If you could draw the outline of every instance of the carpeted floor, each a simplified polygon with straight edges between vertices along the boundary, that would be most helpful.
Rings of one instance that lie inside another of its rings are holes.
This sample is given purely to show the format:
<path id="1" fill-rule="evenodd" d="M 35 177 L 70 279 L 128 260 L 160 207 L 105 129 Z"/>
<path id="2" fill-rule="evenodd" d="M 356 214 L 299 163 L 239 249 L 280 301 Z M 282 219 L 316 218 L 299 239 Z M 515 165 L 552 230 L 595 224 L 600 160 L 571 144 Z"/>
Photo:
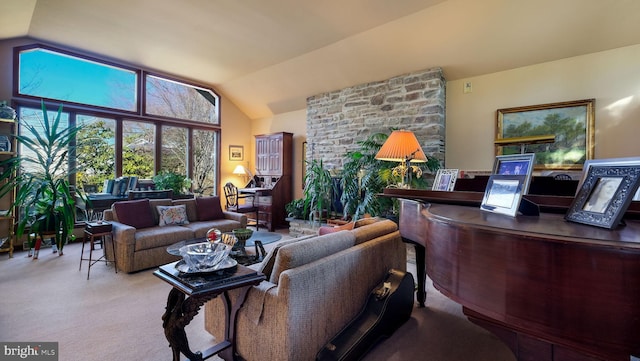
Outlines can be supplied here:
<path id="1" fill-rule="evenodd" d="M 82 271 L 78 271 L 81 244 L 76 243 L 65 246 L 64 256 L 53 255 L 49 249 L 42 250 L 38 261 L 27 258 L 25 252 L 17 252 L 11 260 L 7 254 L 0 254 L 0 341 L 59 342 L 59 361 L 93 361 L 127 359 L 156 361 L 171 360 L 171 351 L 164 336 L 161 320 L 170 286 L 152 275 L 153 269 L 131 274 L 115 273 L 112 265 L 97 264 L 92 268 L 90 281 L 86 279 L 87 262 L 83 263 Z M 427 308 L 414 308 L 411 319 L 390 338 L 375 347 L 363 360 L 369 361 L 408 360 L 461 361 L 510 361 L 515 359 L 507 347 L 491 334 L 471 323 L 462 316 L 460 307 L 433 289 L 428 281 Z M 187 328 L 191 347 L 195 350 L 211 346 L 215 341 L 203 328 L 203 317 L 200 313 Z M 413 263 L 408 263 L 409 270 L 415 270 Z"/>

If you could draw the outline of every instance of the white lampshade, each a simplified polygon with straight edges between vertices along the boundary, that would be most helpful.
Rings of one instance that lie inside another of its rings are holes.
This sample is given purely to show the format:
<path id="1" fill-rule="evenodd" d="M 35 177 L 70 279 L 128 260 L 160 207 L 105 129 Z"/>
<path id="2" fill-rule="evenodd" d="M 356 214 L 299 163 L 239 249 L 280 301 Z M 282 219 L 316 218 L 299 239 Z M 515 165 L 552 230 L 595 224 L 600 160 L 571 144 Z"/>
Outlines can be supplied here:
<path id="1" fill-rule="evenodd" d="M 247 173 L 246 169 L 241 165 L 237 165 L 233 171 L 232 173 L 234 174 L 241 175 L 246 175 Z"/>
<path id="2" fill-rule="evenodd" d="M 395 130 L 390 135 L 376 155 L 374 159 L 389 161 L 397 161 L 402 162 L 406 161 L 415 162 L 426 162 L 427 158 L 420 145 L 415 135 L 412 131 L 404 130 Z"/>

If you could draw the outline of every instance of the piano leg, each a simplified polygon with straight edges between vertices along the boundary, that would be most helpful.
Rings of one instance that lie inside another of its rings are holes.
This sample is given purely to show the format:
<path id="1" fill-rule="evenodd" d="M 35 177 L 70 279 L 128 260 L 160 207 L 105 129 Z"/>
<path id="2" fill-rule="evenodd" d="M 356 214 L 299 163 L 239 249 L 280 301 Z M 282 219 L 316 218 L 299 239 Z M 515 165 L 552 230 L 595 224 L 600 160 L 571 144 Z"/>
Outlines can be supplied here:
<path id="1" fill-rule="evenodd" d="M 426 261 L 425 263 L 426 248 L 423 246 L 407 238 L 402 237 L 403 241 L 414 245 L 416 261 L 416 268 L 418 287 L 416 297 L 420 308 L 421 307 L 425 307 L 426 295 Z"/>

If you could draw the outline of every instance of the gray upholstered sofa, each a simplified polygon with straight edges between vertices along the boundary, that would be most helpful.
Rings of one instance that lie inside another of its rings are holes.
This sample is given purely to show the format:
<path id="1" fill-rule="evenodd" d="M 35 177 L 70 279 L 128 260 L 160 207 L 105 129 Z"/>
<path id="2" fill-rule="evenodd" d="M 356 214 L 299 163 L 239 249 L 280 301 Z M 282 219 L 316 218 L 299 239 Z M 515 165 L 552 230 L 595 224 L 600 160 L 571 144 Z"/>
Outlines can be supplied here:
<path id="1" fill-rule="evenodd" d="M 380 283 L 390 268 L 406 271 L 406 248 L 402 241 L 396 224 L 392 221 L 371 219 L 371 223 L 356 228 L 300 240 L 296 239 L 284 241 L 271 250 L 258 269 L 267 276 L 267 280 L 249 290 L 244 306 L 238 313 L 237 326 L 237 350 L 241 357 L 248 361 L 268 360 L 281 361 L 297 361 L 314 360 L 317 352 L 355 316 L 365 304 L 370 292 Z M 205 303 L 205 329 L 214 335 L 217 342 L 224 340 L 224 308 L 222 300 L 217 298 Z M 233 301 L 237 296 L 238 291 L 234 290 L 229 293 Z"/>
<path id="2" fill-rule="evenodd" d="M 118 202 L 114 203 L 110 209 L 104 211 L 104 219 L 113 224 L 113 236 L 115 244 L 116 262 L 118 269 L 127 273 L 154 267 L 178 260 L 180 257 L 169 254 L 166 250 L 168 246 L 180 241 L 203 237 L 210 228 L 217 228 L 224 232 L 228 232 L 234 229 L 246 227 L 247 221 L 246 215 L 221 210 L 219 197 L 203 197 L 199 198 L 174 200 L 168 199 L 146 199 Z"/>

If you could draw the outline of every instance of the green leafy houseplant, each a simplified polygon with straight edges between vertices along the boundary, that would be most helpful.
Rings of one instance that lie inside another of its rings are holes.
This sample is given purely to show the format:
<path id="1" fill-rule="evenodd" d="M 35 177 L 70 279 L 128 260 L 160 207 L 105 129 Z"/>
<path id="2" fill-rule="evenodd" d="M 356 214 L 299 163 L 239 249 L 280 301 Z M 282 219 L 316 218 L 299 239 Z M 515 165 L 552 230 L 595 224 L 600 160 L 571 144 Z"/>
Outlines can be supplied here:
<path id="1" fill-rule="evenodd" d="M 290 202 L 286 207 L 289 214 L 295 218 L 307 219 L 319 223 L 330 208 L 331 200 L 331 196 L 333 189 L 333 181 L 330 172 L 324 168 L 322 160 L 313 160 L 307 163 L 307 171 L 305 175 L 304 182 L 303 198 Z"/>
<path id="2" fill-rule="evenodd" d="M 183 175 L 173 172 L 167 171 L 163 171 L 153 177 L 154 184 L 156 189 L 160 190 L 164 189 L 165 190 L 172 189 L 174 195 L 179 195 L 184 194 L 185 190 L 191 187 L 191 181 Z"/>
<path id="3" fill-rule="evenodd" d="M 22 133 L 14 136 L 23 148 L 20 155 L 2 162 L 2 168 L 0 194 L 4 195 L 16 189 L 15 201 L 11 206 L 11 212 L 17 215 L 18 221 L 16 229 L 16 237 L 21 238 L 27 228 L 41 237 L 45 234 L 53 234 L 61 256 L 63 248 L 69 238 L 73 238 L 72 233 L 75 221 L 75 195 L 68 181 L 68 175 L 75 173 L 78 169 L 69 169 L 69 154 L 73 149 L 78 127 L 61 125 L 62 104 L 53 120 L 49 119 L 46 107 L 43 100 L 42 105 L 42 121 L 38 124 L 20 122 Z"/>
<path id="4" fill-rule="evenodd" d="M 365 214 L 369 214 L 373 216 L 387 216 L 394 213 L 394 204 L 397 200 L 387 197 L 379 197 L 378 194 L 382 193 L 385 187 L 398 183 L 401 179 L 401 175 L 393 172 L 393 163 L 374 159 L 377 153 L 387 139 L 389 135 L 381 132 L 372 134 L 364 140 L 356 143 L 361 147 L 357 150 L 346 153 L 341 183 L 342 187 L 341 203 L 343 203 L 345 216 L 351 215 L 355 220 Z M 430 157 L 427 162 L 415 167 L 425 167 L 432 172 L 440 167 L 439 160 Z M 411 184 L 412 188 L 426 188 L 428 183 L 421 177 L 414 177 Z"/>
<path id="5" fill-rule="evenodd" d="M 309 219 L 313 221 L 320 221 L 328 210 L 330 206 L 333 183 L 330 172 L 324 168 L 323 160 L 314 160 L 308 162 L 307 171 L 304 181 L 305 187 L 304 186 L 305 213 L 309 214 Z"/>

